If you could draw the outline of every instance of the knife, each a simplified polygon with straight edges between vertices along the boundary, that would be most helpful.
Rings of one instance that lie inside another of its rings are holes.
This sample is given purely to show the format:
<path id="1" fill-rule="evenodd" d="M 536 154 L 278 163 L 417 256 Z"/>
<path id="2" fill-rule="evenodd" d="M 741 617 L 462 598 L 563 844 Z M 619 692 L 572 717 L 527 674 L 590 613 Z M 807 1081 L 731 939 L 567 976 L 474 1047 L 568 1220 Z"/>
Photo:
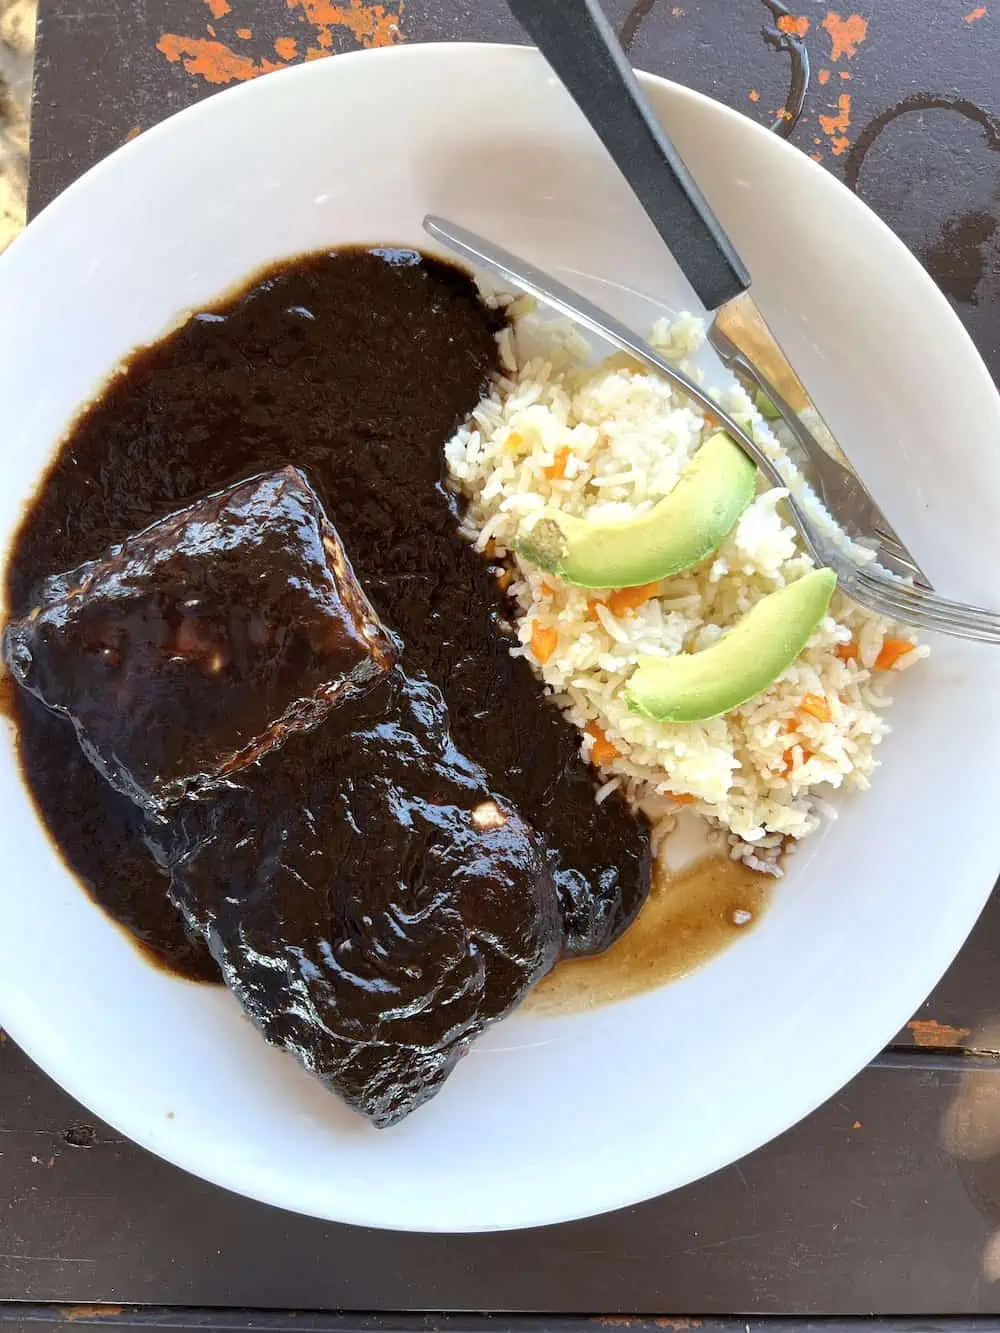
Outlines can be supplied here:
<path id="1" fill-rule="evenodd" d="M 793 459 L 833 516 L 854 540 L 876 548 L 880 561 L 893 572 L 930 588 L 922 570 L 844 455 L 764 319 L 750 292 L 751 276 L 670 139 L 654 115 L 598 0 L 508 0 L 510 10 L 537 46 L 595 130 L 712 318 L 708 338 L 719 357 L 758 401 L 782 417 L 791 432 Z"/>

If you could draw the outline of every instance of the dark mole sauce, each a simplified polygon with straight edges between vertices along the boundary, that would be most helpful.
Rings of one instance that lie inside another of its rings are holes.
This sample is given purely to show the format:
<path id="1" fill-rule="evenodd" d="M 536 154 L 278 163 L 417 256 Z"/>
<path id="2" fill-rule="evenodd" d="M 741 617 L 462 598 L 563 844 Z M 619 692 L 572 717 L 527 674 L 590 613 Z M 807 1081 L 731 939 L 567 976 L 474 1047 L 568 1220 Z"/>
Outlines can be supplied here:
<path id="1" fill-rule="evenodd" d="M 525 662 L 510 658 L 509 609 L 489 567 L 458 534 L 455 498 L 443 486 L 443 443 L 476 403 L 496 366 L 498 318 L 479 303 L 471 280 L 454 268 L 408 251 L 382 249 L 311 256 L 274 268 L 217 308 L 197 313 L 162 342 L 134 354 L 73 426 L 25 516 L 7 566 L 7 606 L 15 617 L 29 611 L 40 578 L 75 566 L 197 497 L 258 473 L 294 464 L 303 470 L 322 501 L 375 608 L 405 644 L 403 667 L 427 675 L 444 692 L 454 741 L 485 768 L 492 787 L 516 803 L 545 837 L 572 884 L 603 883 L 619 871 L 628 885 L 619 907 L 622 927 L 640 906 L 650 880 L 648 833 L 615 798 L 596 811 L 593 776 L 578 757 L 578 737 L 545 699 Z M 99 903 L 169 969 L 196 980 L 218 979 L 205 945 L 187 935 L 142 840 L 142 817 L 129 800 L 111 789 L 84 758 L 71 727 L 22 690 L 3 705 L 16 722 L 22 772 L 45 824 L 67 863 Z"/>

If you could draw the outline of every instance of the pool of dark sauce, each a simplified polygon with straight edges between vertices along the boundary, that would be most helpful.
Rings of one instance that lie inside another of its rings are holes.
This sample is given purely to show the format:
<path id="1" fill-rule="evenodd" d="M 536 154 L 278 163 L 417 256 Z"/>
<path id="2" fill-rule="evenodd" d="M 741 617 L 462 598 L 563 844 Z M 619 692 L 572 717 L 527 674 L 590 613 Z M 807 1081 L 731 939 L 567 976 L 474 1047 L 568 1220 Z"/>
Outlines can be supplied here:
<path id="1" fill-rule="evenodd" d="M 161 342 L 134 354 L 71 428 L 26 514 L 7 564 L 6 604 L 14 617 L 29 610 L 40 579 L 97 556 L 104 548 L 211 491 L 288 464 L 300 466 L 323 503 L 376 610 L 404 643 L 403 668 L 429 677 L 443 692 L 454 740 L 485 769 L 492 788 L 513 801 L 547 841 L 558 882 L 567 886 L 570 952 L 594 952 L 636 915 L 651 879 L 649 829 L 616 797 L 595 808 L 595 776 L 579 757 L 579 737 L 547 700 L 524 660 L 511 659 L 511 609 L 494 570 L 459 536 L 457 502 L 443 484 L 442 445 L 477 402 L 497 364 L 497 315 L 481 305 L 466 274 L 415 252 L 382 248 L 308 256 L 274 267 L 213 308 L 199 312 Z M 162 966 L 193 981 L 218 981 L 218 969 L 200 940 L 189 935 L 166 895 L 166 881 L 147 851 L 138 807 L 112 789 L 86 760 L 70 725 L 0 679 L 0 708 L 15 723 L 23 775 L 48 832 L 68 865 L 98 903 Z M 690 971 L 744 931 L 765 905 L 769 882 L 733 863 L 706 861 L 672 878 L 660 874 L 637 921 L 611 950 L 597 958 L 564 960 L 538 990 L 537 1009 L 566 1011 L 637 993 Z M 325 753 L 322 726 L 297 748 L 321 775 Z"/>
<path id="2" fill-rule="evenodd" d="M 410 251 L 353 249 L 300 258 L 257 276 L 244 290 L 191 318 L 158 344 L 134 353 L 71 428 L 26 514 L 7 564 L 6 604 L 14 617 L 30 611 L 41 578 L 75 566 L 209 492 L 289 464 L 300 467 L 323 503 L 376 610 L 404 643 L 403 669 L 428 677 L 442 690 L 455 743 L 484 767 L 492 789 L 512 800 L 545 840 L 561 897 L 568 951 L 593 952 L 631 920 L 646 896 L 651 870 L 648 828 L 615 799 L 596 811 L 594 773 L 580 760 L 578 735 L 546 701 L 527 664 L 511 657 L 510 609 L 493 569 L 459 536 L 455 499 L 443 484 L 443 444 L 475 405 L 497 366 L 497 315 L 480 304 L 471 278 L 452 267 Z M 22 690 L 10 704 L 25 781 L 62 857 L 104 909 L 166 966 L 190 979 L 214 979 L 217 971 L 202 944 L 188 937 L 143 840 L 142 815 L 88 764 L 70 726 Z M 324 727 L 319 727 L 294 748 L 324 781 Z"/>

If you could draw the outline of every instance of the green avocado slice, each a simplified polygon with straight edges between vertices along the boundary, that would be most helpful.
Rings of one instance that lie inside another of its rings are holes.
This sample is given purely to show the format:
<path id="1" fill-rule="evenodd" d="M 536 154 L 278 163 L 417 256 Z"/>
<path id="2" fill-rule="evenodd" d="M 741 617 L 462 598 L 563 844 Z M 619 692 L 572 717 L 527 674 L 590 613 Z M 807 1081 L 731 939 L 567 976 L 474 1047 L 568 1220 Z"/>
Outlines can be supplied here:
<path id="1" fill-rule="evenodd" d="M 755 405 L 763 417 L 767 420 L 773 422 L 781 419 L 781 414 L 771 399 L 763 390 L 758 388 L 755 393 L 754 398 Z"/>
<path id="2" fill-rule="evenodd" d="M 515 545 L 518 553 L 533 564 L 576 585 L 591 588 L 622 588 L 646 584 L 686 570 L 718 548 L 754 496 L 756 465 L 721 431 L 703 443 L 672 489 L 651 511 L 626 522 L 597 523 L 549 509 Z"/>
<path id="3" fill-rule="evenodd" d="M 833 570 L 818 569 L 762 599 L 716 643 L 703 651 L 666 658 L 642 656 L 624 692 L 629 708 L 657 721 L 698 722 L 722 715 L 763 691 L 798 657 L 827 610 L 837 581 Z"/>

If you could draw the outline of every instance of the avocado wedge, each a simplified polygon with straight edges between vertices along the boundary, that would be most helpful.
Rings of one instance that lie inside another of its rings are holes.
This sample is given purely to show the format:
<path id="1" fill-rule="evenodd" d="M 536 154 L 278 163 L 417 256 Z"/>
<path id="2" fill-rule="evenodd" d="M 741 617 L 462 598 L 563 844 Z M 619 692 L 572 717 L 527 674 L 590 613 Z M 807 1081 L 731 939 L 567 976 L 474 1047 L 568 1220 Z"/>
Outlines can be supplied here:
<path id="1" fill-rule="evenodd" d="M 670 492 L 647 513 L 625 522 L 597 523 L 548 509 L 516 546 L 518 553 L 531 563 L 578 586 L 593 588 L 619 588 L 643 585 L 677 573 L 696 564 L 720 546 L 754 496 L 756 466 L 729 437 L 719 431 L 701 446 Z"/>
<path id="2" fill-rule="evenodd" d="M 781 414 L 771 399 L 763 390 L 758 388 L 754 395 L 754 403 L 761 415 L 767 420 L 773 422 L 781 419 Z"/>
<path id="3" fill-rule="evenodd" d="M 697 722 L 725 714 L 764 690 L 798 657 L 828 608 L 837 580 L 832 570 L 820 569 L 765 597 L 712 646 L 702 651 L 668 658 L 642 657 L 626 688 L 626 700 L 632 710 L 658 721 Z"/>

